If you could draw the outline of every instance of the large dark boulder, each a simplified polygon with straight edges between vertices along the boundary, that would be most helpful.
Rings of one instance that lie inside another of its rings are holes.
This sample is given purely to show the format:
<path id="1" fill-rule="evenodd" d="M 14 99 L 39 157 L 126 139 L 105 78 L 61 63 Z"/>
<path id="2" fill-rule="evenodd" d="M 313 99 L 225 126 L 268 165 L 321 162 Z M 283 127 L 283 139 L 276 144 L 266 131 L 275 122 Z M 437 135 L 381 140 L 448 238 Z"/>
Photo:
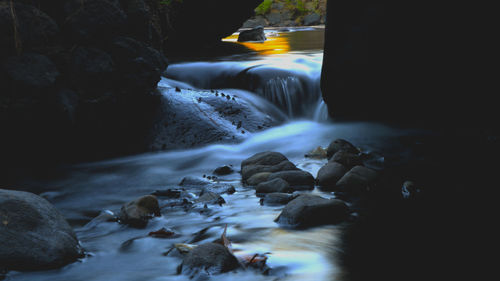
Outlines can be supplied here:
<path id="1" fill-rule="evenodd" d="M 309 173 L 305 171 L 296 169 L 298 170 L 279 171 L 271 174 L 268 178 L 268 180 L 273 180 L 277 178 L 280 178 L 284 180 L 289 184 L 292 189 L 297 190 L 306 190 L 314 188 L 314 177 Z"/>
<path id="2" fill-rule="evenodd" d="M 419 1 L 418 5 L 408 2 L 392 0 L 375 1 L 365 0 L 349 1 L 329 1 L 327 7 L 328 19 L 326 23 L 324 59 L 321 84 L 323 96 L 331 115 L 337 117 L 389 121 L 441 126 L 451 124 L 455 126 L 476 125 L 480 120 L 481 126 L 492 124 L 498 115 L 492 92 L 498 92 L 498 85 L 489 70 L 497 63 L 490 59 L 497 56 L 492 34 L 497 32 L 493 4 L 450 3 L 446 1 Z"/>
<path id="3" fill-rule="evenodd" d="M 79 88 L 94 91 L 98 90 L 103 91 L 110 90 L 117 81 L 113 81 L 114 62 L 110 55 L 100 49 L 84 47 L 77 47 L 72 54 L 71 75 L 73 83 Z"/>
<path id="4" fill-rule="evenodd" d="M 146 92 L 155 89 L 157 84 L 161 77 L 161 73 L 167 68 L 167 60 L 162 53 L 146 44 L 129 37 L 116 37 L 113 41 L 106 49 L 111 55 L 117 65 L 117 78 L 120 82 L 121 89 L 128 91 L 135 91 Z"/>
<path id="5" fill-rule="evenodd" d="M 31 51 L 45 47 L 54 41 L 59 32 L 58 26 L 52 18 L 40 10 L 32 6 L 15 2 L 11 8 L 11 1 L 0 1 L 0 58 L 22 51 Z"/>
<path id="6" fill-rule="evenodd" d="M 54 206 L 44 199 L 32 193 L 0 189 L 0 266 L 12 270 L 36 270 L 57 268 L 72 262 L 82 255 L 82 250 L 75 234 L 65 219 Z"/>
<path id="7" fill-rule="evenodd" d="M 64 31 L 66 38 L 70 38 L 77 42 L 97 42 L 111 38 L 124 33 L 126 29 L 127 17 L 123 10 L 114 1 L 100 0 L 71 0 L 66 2 L 64 7 L 65 17 Z"/>
<path id="8" fill-rule="evenodd" d="M 319 186 L 323 188 L 332 188 L 336 186 L 337 181 L 341 179 L 348 170 L 345 166 L 339 163 L 335 162 L 330 162 L 325 165 L 319 169 L 316 180 Z"/>
<path id="9" fill-rule="evenodd" d="M 279 223 L 288 226 L 300 228 L 304 228 L 319 225 L 339 223 L 345 220 L 349 214 L 349 208 L 343 201 L 336 199 L 326 199 L 316 195 L 306 194 L 302 194 L 288 203 L 275 221 Z"/>

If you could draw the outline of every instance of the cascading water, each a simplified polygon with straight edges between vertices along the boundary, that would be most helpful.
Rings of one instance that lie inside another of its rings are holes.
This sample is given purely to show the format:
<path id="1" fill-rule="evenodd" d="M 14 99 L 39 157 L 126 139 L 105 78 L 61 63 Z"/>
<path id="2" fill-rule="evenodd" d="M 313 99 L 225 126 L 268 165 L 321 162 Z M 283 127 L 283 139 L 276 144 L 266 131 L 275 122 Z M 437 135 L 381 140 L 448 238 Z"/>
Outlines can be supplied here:
<path id="1" fill-rule="evenodd" d="M 200 137 L 200 131 L 208 126 L 238 129 L 229 122 L 214 124 L 219 110 L 212 102 L 217 98 L 210 88 L 225 94 L 224 98 L 231 106 L 240 100 L 249 107 L 282 122 L 274 127 L 243 134 L 239 127 L 237 140 L 231 143 L 214 133 L 212 144 L 174 151 L 151 153 L 113 160 L 67 167 L 65 174 L 56 179 L 32 181 L 20 184 L 48 199 L 68 218 L 88 254 L 86 258 L 61 269 L 36 272 L 9 272 L 6 280 L 37 280 L 56 281 L 79 280 L 93 281 L 156 280 L 190 280 L 189 276 L 177 274 L 177 267 L 182 261 L 180 254 L 171 250 L 174 243 L 185 243 L 197 236 L 196 245 L 218 239 L 227 223 L 227 235 L 233 244 L 233 248 L 241 253 L 268 253 L 267 265 L 273 269 L 268 276 L 252 270 L 232 272 L 217 276 L 212 280 L 284 280 L 339 280 L 339 268 L 334 258 L 337 250 L 336 242 L 339 230 L 334 226 L 324 226 L 301 231 L 283 229 L 273 221 L 283 206 L 261 206 L 254 190 L 241 185 L 241 176 L 237 172 L 220 178 L 220 182 L 235 185 L 236 193 L 223 196 L 227 204 L 222 206 L 212 206 L 207 210 L 189 211 L 162 209 L 162 216 L 151 220 L 145 229 L 134 229 L 96 216 L 106 210 L 116 213 L 124 203 L 159 189 L 176 188 L 183 177 L 209 175 L 217 166 L 230 165 L 237 171 L 242 160 L 262 151 L 279 151 L 300 168 L 316 175 L 318 170 L 327 161 L 304 158 L 304 154 L 320 145 L 325 147 L 334 138 L 346 138 L 366 152 L 382 150 L 382 146 L 388 147 L 397 155 L 401 155 L 397 142 L 390 141 L 409 134 L 379 124 L 315 122 L 326 119 L 326 108 L 321 99 L 319 82 L 322 54 L 323 30 L 307 30 L 287 33 L 279 36 L 297 37 L 293 42 L 300 42 L 300 32 L 311 33 L 319 39 L 311 47 L 311 36 L 307 36 L 305 49 L 289 51 L 275 55 L 232 58 L 209 62 L 190 62 L 170 65 L 158 86 L 163 95 L 174 95 L 173 99 L 165 99 L 164 119 L 159 123 L 172 122 L 170 110 L 177 106 L 185 106 L 183 116 L 177 116 L 179 123 L 193 115 L 207 122 L 195 121 L 194 126 L 171 126 L 180 129 L 166 132 L 175 142 L 178 134 L 189 132 L 193 140 Z M 178 235 L 170 239 L 151 238 L 147 234 L 163 227 L 170 229 Z M 335 195 L 315 189 L 314 193 L 330 198 Z M 207 89 L 195 97 L 196 89 Z M 238 108 L 232 107 L 233 113 L 237 115 Z"/>

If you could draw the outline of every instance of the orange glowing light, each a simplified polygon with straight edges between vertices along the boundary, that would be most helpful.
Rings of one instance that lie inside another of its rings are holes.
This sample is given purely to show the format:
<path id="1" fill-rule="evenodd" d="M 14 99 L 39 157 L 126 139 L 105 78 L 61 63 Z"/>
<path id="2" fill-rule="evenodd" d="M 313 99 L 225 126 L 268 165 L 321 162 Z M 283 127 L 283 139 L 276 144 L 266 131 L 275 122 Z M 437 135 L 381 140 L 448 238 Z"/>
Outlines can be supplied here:
<path id="1" fill-rule="evenodd" d="M 248 48 L 256 51 L 262 55 L 267 55 L 282 54 L 286 53 L 290 51 L 290 45 L 287 37 L 281 36 L 269 36 L 266 41 L 262 42 L 237 42 L 238 34 L 234 34 L 230 36 L 223 39 L 225 41 L 238 43 Z"/>

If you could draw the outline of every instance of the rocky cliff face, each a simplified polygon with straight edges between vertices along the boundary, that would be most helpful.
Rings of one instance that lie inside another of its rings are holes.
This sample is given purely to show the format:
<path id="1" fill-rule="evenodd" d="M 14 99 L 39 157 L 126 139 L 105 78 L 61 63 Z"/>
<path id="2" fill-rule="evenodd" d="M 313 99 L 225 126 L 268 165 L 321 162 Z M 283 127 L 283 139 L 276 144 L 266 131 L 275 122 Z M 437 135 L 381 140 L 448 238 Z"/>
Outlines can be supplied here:
<path id="1" fill-rule="evenodd" d="M 265 0 L 257 7 L 255 16 L 245 22 L 243 26 L 245 28 L 251 28 L 259 26 L 289 26 L 307 26 L 324 24 L 326 19 L 326 0 Z"/>
<path id="2" fill-rule="evenodd" d="M 0 124 L 2 131 L 0 150 L 2 167 L 23 166 L 35 158 L 43 163 L 65 159 L 93 159 L 147 151 L 151 147 L 146 139 L 159 103 L 155 90 L 162 73 L 166 69 L 168 50 L 177 46 L 195 46 L 194 51 L 202 49 L 204 44 L 192 44 L 196 41 L 201 43 L 216 42 L 235 31 L 253 12 L 259 1 L 254 0 L 238 1 L 213 1 L 191 0 L 178 1 L 140 0 L 1 0 L 0 5 Z M 230 8 L 231 13 L 225 14 L 227 10 L 222 7 Z"/>

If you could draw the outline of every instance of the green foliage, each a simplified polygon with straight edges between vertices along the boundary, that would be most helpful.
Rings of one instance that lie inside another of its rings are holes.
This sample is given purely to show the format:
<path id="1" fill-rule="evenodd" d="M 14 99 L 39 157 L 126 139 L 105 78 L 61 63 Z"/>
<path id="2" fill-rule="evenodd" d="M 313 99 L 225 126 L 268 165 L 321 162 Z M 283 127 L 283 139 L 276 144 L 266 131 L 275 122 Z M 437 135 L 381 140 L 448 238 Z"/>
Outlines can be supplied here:
<path id="1" fill-rule="evenodd" d="M 267 13 L 270 9 L 273 2 L 273 0 L 264 0 L 255 10 L 256 14 L 259 15 L 263 15 Z"/>
<path id="2" fill-rule="evenodd" d="M 303 13 L 307 12 L 306 8 L 305 7 L 304 2 L 301 0 L 297 0 L 296 10 L 297 8 L 298 12 Z"/>
<path id="3" fill-rule="evenodd" d="M 180 3 L 181 3 L 184 1 L 182 0 L 163 0 L 159 2 L 161 3 L 159 4 L 168 6 L 171 5 L 173 1 Z"/>

